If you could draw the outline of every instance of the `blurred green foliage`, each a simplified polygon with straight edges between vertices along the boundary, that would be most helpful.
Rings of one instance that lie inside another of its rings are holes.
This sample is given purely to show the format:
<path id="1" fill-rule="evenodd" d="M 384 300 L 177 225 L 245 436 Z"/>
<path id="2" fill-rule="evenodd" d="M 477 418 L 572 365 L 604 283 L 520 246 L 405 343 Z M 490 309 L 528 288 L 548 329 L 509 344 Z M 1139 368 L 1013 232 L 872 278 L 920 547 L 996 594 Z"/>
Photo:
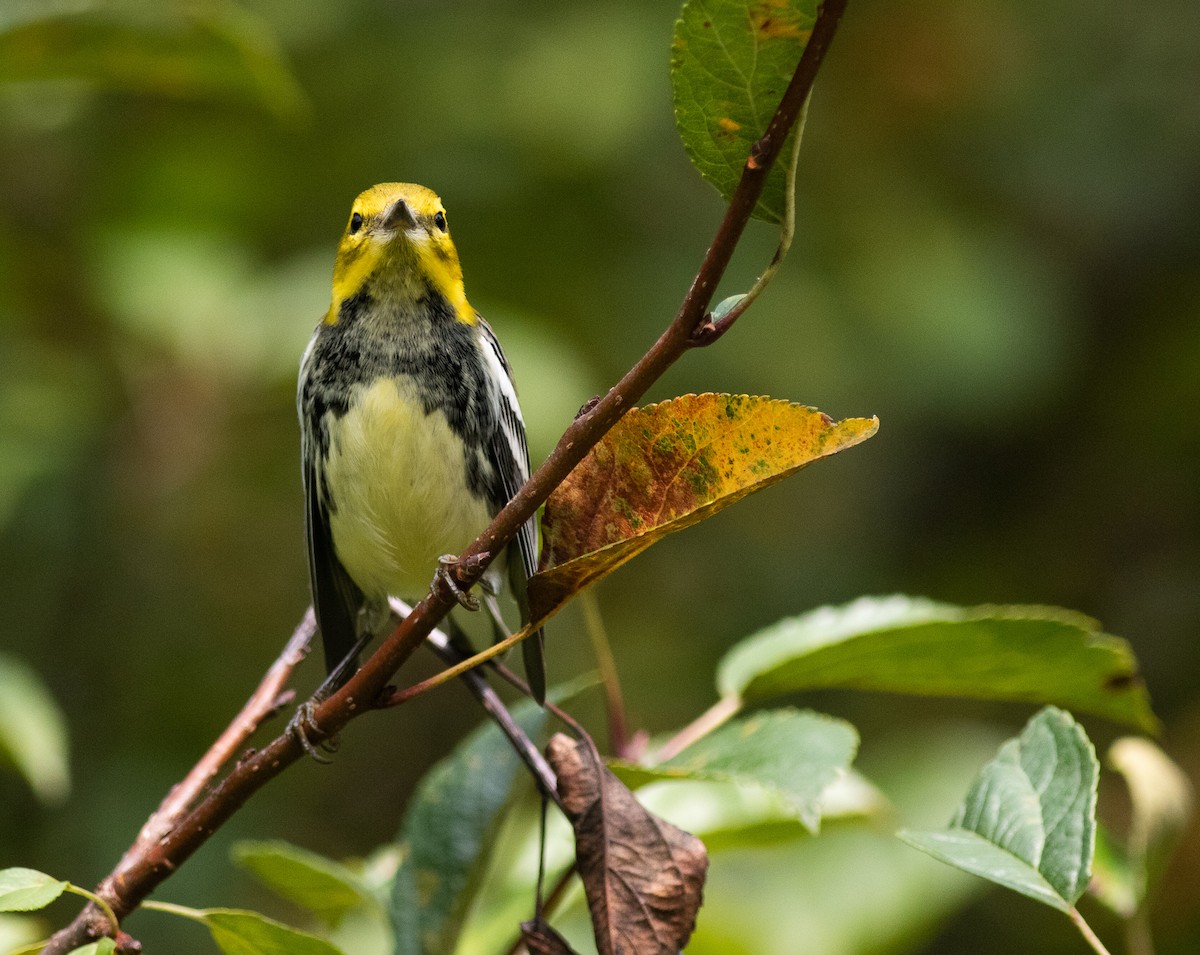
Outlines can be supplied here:
<path id="1" fill-rule="evenodd" d="M 64 808 L 42 807 L 15 776 L 0 774 L 0 864 L 32 865 L 87 885 L 106 873 L 168 786 L 192 764 L 285 641 L 307 602 L 293 392 L 298 357 L 327 300 L 333 249 L 352 197 L 372 182 L 399 179 L 430 184 L 449 206 L 472 300 L 496 326 L 516 370 L 535 459 L 544 456 L 577 408 L 636 359 L 673 314 L 721 215 L 721 201 L 690 167 L 675 134 L 667 69 L 676 4 L 387 3 L 382 0 L 126 3 L 7 0 L 0 24 L 0 649 L 34 665 L 65 709 L 72 738 L 72 795 Z M 1200 7 L 1189 0 L 1034 2 L 854 0 L 822 72 L 801 151 L 797 241 L 781 275 L 732 334 L 674 367 L 650 398 L 707 390 L 769 394 L 883 422 L 876 439 L 657 547 L 604 583 L 600 592 L 634 720 L 656 732 L 684 721 L 712 700 L 711 669 L 725 646 L 780 617 L 866 593 L 904 591 L 957 602 L 1038 602 L 1078 608 L 1133 644 L 1166 729 L 1167 749 L 1195 777 L 1200 767 L 1200 427 L 1200 109 Z M 1055 914 L 994 893 L 947 923 L 970 889 L 900 844 L 844 828 L 815 840 L 716 858 L 696 951 L 786 951 L 787 938 L 807 937 L 814 952 L 1058 952 L 1077 944 Z M 283 838 L 337 856 L 366 852 L 395 833 L 416 779 L 479 718 L 466 693 L 454 688 L 354 727 L 333 767 L 300 766 L 263 792 L 162 891 L 194 906 L 262 903 L 232 873 L 224 851 L 236 837 Z M 943 766 L 974 775 L 980 735 L 959 718 L 1022 723 L 1026 710 L 831 695 L 819 704 L 861 728 L 864 772 L 899 789 L 942 794 L 914 802 L 908 825 L 943 826 L 961 789 L 946 783 Z M 1161 953 L 1200 946 L 1200 837 L 1191 832 L 1153 913 Z M 552 674 L 563 677 L 591 666 L 578 617 L 568 612 L 548 633 Z M 744 290 L 774 250 L 775 231 L 755 224 L 720 295 Z M 209 951 L 148 912 L 129 926 L 152 950 Z M 832 928 L 795 899 L 810 891 L 839 900 L 848 914 Z M 890 896 L 862 892 L 864 871 L 895 871 Z M 1088 722 L 1099 746 L 1112 728 Z"/>

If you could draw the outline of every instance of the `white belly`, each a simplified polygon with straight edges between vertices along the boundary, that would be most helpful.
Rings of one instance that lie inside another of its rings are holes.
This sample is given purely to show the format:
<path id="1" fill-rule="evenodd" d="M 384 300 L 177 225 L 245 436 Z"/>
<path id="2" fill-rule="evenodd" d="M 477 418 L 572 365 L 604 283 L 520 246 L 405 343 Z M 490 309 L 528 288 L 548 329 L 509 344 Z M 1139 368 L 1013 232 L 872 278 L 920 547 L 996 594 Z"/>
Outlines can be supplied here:
<path id="1" fill-rule="evenodd" d="M 427 416 L 404 380 L 382 379 L 355 392 L 348 412 L 331 427 L 325 481 L 335 509 L 330 514 L 333 543 L 339 560 L 367 597 L 377 599 L 389 595 L 412 599 L 427 591 L 441 554 L 459 553 L 488 525 L 492 515 L 485 501 L 474 499 L 467 490 L 462 441 L 452 430 L 441 410 Z"/>

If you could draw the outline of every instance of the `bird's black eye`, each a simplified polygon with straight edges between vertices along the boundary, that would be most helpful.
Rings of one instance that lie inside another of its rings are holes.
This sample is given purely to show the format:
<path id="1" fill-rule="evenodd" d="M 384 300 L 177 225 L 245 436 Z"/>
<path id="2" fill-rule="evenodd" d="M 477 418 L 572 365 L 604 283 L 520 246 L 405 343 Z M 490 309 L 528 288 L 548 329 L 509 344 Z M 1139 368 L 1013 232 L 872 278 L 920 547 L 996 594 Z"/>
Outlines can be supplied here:
<path id="1" fill-rule="evenodd" d="M 434 217 L 434 223 L 441 231 L 445 232 L 447 229 L 447 222 L 445 214 L 439 210 Z"/>
<path id="2" fill-rule="evenodd" d="M 364 220 L 362 215 L 356 211 L 351 218 L 349 226 L 349 233 L 352 235 L 356 233 L 361 229 Z"/>

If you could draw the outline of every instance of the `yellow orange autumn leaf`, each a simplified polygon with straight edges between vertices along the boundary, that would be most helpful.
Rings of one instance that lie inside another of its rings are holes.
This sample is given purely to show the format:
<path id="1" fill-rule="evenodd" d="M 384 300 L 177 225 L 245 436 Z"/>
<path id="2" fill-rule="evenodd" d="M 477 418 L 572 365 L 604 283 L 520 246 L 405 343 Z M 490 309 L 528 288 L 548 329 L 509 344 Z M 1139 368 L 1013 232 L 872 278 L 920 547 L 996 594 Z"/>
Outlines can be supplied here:
<path id="1" fill-rule="evenodd" d="M 850 418 L 837 423 L 816 409 L 765 397 L 707 394 L 688 395 L 628 412 L 549 497 L 543 519 L 543 569 L 529 581 L 530 606 L 536 620 L 549 616 L 575 594 L 668 534 L 686 527 L 817 460 L 859 443 L 877 432 L 877 418 Z"/>

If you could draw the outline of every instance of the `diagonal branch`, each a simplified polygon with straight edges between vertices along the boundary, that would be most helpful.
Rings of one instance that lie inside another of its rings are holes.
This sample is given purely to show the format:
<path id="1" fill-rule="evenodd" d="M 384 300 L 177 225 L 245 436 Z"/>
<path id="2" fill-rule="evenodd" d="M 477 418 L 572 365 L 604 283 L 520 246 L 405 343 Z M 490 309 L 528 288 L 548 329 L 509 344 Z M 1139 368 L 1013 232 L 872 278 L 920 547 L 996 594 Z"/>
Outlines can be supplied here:
<path id="1" fill-rule="evenodd" d="M 799 64 L 764 135 L 753 146 L 724 217 L 674 320 L 633 368 L 596 403 L 570 425 L 549 457 L 472 545 L 461 555 L 457 575 L 463 588 L 472 585 L 552 491 L 599 440 L 695 342 L 694 337 L 705 321 L 706 311 L 763 190 L 766 179 L 802 109 L 848 0 L 824 0 Z M 96 890 L 121 918 L 127 915 L 196 850 L 258 790 L 305 754 L 295 735 L 285 733 L 242 761 L 182 820 L 154 844 L 128 854 Z M 350 720 L 371 709 L 388 682 L 452 606 L 452 597 L 436 590 L 428 594 L 341 689 L 315 706 L 310 743 L 335 737 Z M 105 933 L 108 923 L 91 904 L 43 948 L 43 955 L 63 955 Z"/>
<path id="2" fill-rule="evenodd" d="M 262 723 L 294 701 L 295 692 L 285 688 L 291 674 L 308 653 L 316 628 L 314 612 L 309 608 L 279 656 L 269 668 L 257 688 L 225 730 L 181 782 L 173 786 L 158 808 L 145 823 L 135 842 L 125 854 L 114 872 L 119 875 L 127 864 L 132 864 L 174 827 L 220 770 L 257 730 Z"/>

